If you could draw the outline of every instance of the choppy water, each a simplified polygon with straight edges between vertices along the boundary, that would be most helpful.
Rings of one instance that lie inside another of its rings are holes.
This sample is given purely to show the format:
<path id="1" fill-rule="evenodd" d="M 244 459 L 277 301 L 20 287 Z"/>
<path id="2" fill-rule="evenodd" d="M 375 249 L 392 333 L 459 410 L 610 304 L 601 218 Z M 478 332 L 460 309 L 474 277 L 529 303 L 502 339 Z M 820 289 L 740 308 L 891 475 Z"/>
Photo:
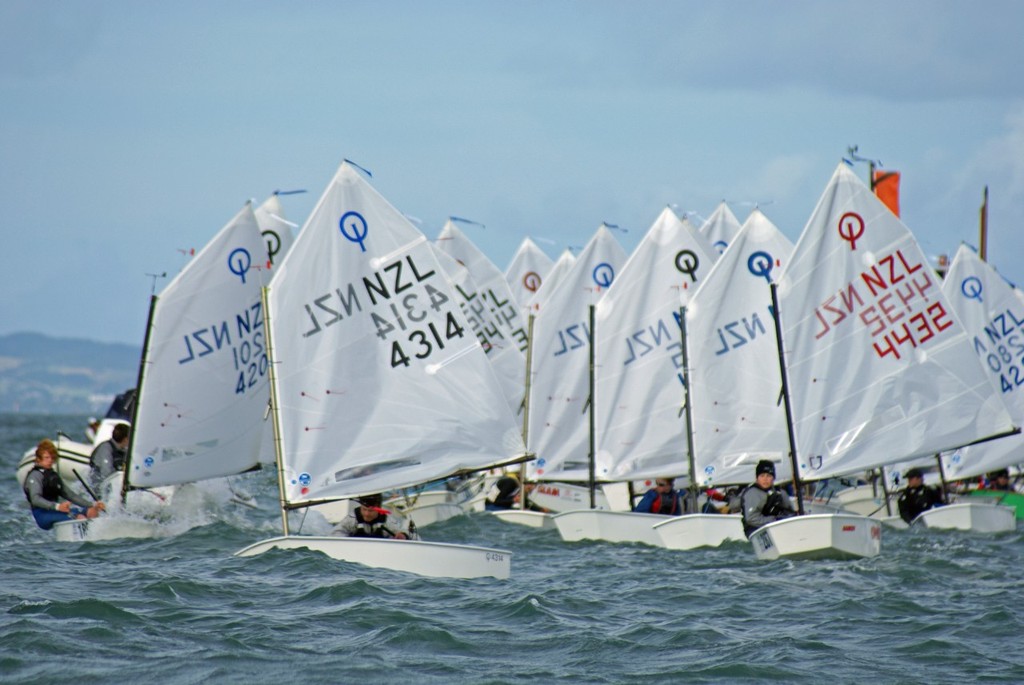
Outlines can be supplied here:
<path id="1" fill-rule="evenodd" d="M 157 539 L 61 544 L 35 526 L 12 473 L 23 451 L 58 428 L 78 435 L 86 417 L 0 415 L 0 493 L 0 682 L 302 683 L 895 683 L 1024 682 L 1024 541 L 1020 532 L 999 536 L 884 530 L 882 556 L 863 561 L 758 562 L 747 545 L 699 552 L 666 551 L 640 545 L 562 542 L 557 533 L 520 527 L 478 513 L 437 524 L 423 531 L 429 539 L 494 546 L 514 552 L 511 580 L 437 580 L 360 567 L 303 551 L 276 551 L 248 559 L 231 555 L 251 542 L 280 533 L 271 474 L 246 475 L 243 485 L 256 494 L 264 509 L 226 508 L 177 536 Z"/>

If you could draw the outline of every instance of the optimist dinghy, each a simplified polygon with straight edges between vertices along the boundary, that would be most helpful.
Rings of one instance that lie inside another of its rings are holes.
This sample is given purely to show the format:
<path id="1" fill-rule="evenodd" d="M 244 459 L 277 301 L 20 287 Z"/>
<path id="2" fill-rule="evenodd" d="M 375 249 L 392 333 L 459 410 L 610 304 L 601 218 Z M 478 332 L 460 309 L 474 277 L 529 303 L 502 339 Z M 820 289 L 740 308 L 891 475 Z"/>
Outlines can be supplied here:
<path id="1" fill-rule="evenodd" d="M 284 536 L 266 539 L 236 553 L 246 557 L 276 549 L 312 549 L 335 559 L 434 577 L 509 577 L 511 552 L 481 547 L 424 541 L 300 535 L 289 532 L 288 510 L 410 487 L 460 474 L 525 460 L 525 447 L 493 368 L 465 320 L 426 238 L 362 178 L 356 167 L 346 161 L 339 168 L 263 295 L 267 324 L 271 398 Z"/>

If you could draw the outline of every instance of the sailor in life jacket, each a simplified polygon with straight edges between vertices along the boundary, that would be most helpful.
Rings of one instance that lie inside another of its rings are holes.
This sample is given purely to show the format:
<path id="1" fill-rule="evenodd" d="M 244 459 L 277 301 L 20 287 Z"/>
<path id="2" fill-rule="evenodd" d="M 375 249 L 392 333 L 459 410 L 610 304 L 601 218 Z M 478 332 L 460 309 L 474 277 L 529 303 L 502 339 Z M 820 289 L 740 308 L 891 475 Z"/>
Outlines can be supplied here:
<path id="1" fill-rule="evenodd" d="M 390 538 L 406 540 L 414 540 L 419 539 L 412 522 L 397 514 L 385 509 L 381 508 L 382 498 L 380 494 L 366 495 L 356 500 L 358 504 L 352 513 L 335 526 L 331 533 L 335 536 L 346 537 L 361 537 Z"/>
<path id="2" fill-rule="evenodd" d="M 742 520 L 745 534 L 748 538 L 759 528 L 769 523 L 796 515 L 790 499 L 787 493 L 774 485 L 776 473 L 774 463 L 770 460 L 765 459 L 758 462 L 755 471 L 755 482 L 744 489 L 740 495 Z"/>
<path id="3" fill-rule="evenodd" d="M 91 479 L 94 485 L 98 486 L 108 477 L 116 471 L 123 471 L 126 461 L 130 430 L 129 425 L 125 423 L 119 423 L 114 426 L 111 438 L 95 447 L 90 457 Z"/>
<path id="4" fill-rule="evenodd" d="M 633 508 L 633 512 L 649 513 L 678 516 L 685 513 L 684 502 L 678 490 L 674 489 L 674 479 L 670 477 L 659 478 L 655 479 L 655 487 L 647 491 L 642 498 Z"/>
<path id="5" fill-rule="evenodd" d="M 51 529 L 55 523 L 75 519 L 94 518 L 105 508 L 102 502 L 92 502 L 65 487 L 60 476 L 53 467 L 57 457 L 57 448 L 51 440 L 42 440 L 37 447 L 34 465 L 25 478 L 23 489 L 30 505 L 33 517 L 39 527 L 45 530 Z"/>
<path id="6" fill-rule="evenodd" d="M 941 493 L 937 487 L 924 485 L 924 474 L 921 468 L 910 468 L 905 475 L 907 485 L 900 495 L 897 501 L 899 513 L 902 519 L 909 524 L 913 522 L 915 518 L 925 511 L 939 506 L 943 506 L 945 502 Z"/>

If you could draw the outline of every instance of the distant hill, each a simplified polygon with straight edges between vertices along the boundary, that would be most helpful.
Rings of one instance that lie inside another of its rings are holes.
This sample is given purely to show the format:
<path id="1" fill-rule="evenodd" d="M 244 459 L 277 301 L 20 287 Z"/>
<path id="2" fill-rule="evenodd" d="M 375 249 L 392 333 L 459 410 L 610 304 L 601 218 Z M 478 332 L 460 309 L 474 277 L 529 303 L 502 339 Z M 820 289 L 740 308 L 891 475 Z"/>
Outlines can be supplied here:
<path id="1" fill-rule="evenodd" d="M 60 414 L 103 414 L 115 395 L 136 385 L 141 348 L 127 344 L 105 343 L 82 339 L 53 337 L 36 333 L 15 333 L 0 337 L 0 412 Z"/>

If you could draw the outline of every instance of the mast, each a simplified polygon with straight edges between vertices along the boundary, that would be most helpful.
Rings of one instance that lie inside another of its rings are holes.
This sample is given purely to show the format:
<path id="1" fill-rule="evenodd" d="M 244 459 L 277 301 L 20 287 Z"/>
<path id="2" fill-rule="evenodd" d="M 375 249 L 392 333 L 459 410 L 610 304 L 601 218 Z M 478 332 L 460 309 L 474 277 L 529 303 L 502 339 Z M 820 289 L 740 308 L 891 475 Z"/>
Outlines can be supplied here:
<path id="1" fill-rule="evenodd" d="M 982 261 L 987 261 L 987 240 L 988 218 L 988 186 L 986 185 L 983 192 L 983 201 L 980 210 L 980 223 L 979 252 L 978 254 Z"/>
<path id="2" fill-rule="evenodd" d="M 533 331 L 535 316 L 531 313 L 528 317 L 527 344 L 525 370 L 525 376 L 523 405 L 523 418 L 522 431 L 523 445 L 527 445 L 529 430 L 529 417 L 530 401 L 529 403 L 532 369 Z M 522 492 L 520 499 L 519 508 L 526 509 L 526 461 L 520 463 L 520 485 Z"/>
<path id="3" fill-rule="evenodd" d="M 588 479 L 590 496 L 590 509 L 596 509 L 595 456 L 595 428 L 594 405 L 595 368 L 595 352 L 594 345 L 595 337 L 594 332 L 595 310 L 594 305 L 589 305 L 588 309 L 589 319 L 589 399 L 588 403 L 589 431 Z"/>
<path id="4" fill-rule="evenodd" d="M 277 396 L 277 381 L 271 336 L 270 315 L 268 304 L 268 296 L 269 288 L 265 285 L 261 290 L 261 298 L 264 316 L 264 329 L 266 337 L 266 352 L 268 361 L 269 397 L 269 408 L 273 426 L 275 460 L 277 469 L 279 494 L 279 500 L 281 508 L 283 535 L 289 536 L 288 513 L 284 483 L 284 473 L 282 441 Z"/>
<path id="5" fill-rule="evenodd" d="M 804 515 L 802 485 L 799 478 L 798 459 L 794 431 L 787 368 L 785 360 L 777 293 L 777 284 L 771 281 L 770 286 L 772 305 L 772 316 L 775 326 L 782 385 L 782 391 L 786 416 L 788 438 L 790 445 L 790 455 L 793 477 L 793 487 L 797 498 L 798 514 Z"/>
<path id="6" fill-rule="evenodd" d="M 145 375 L 145 368 L 148 358 L 155 309 L 158 298 L 154 293 L 151 297 L 142 352 L 137 379 L 133 412 L 129 437 L 129 444 L 126 456 L 122 480 L 121 497 L 122 507 L 126 502 L 127 494 L 130 489 L 129 479 L 130 467 L 135 446 L 142 387 Z"/>
<path id="7" fill-rule="evenodd" d="M 893 513 L 890 498 L 890 494 L 886 480 L 884 466 L 878 469 L 880 477 L 887 515 L 892 517 Z"/>
<path id="8" fill-rule="evenodd" d="M 944 503 L 949 503 L 947 484 L 941 457 L 941 454 L 937 453 L 935 456 L 942 489 L 942 499 Z"/>
<path id="9" fill-rule="evenodd" d="M 691 511 L 696 514 L 698 500 L 694 450 L 693 443 L 691 405 L 688 352 L 687 345 L 686 316 L 686 306 L 679 309 L 679 317 L 684 385 L 684 408 L 686 423 L 686 432 L 688 456 L 689 494 L 691 501 Z"/>

